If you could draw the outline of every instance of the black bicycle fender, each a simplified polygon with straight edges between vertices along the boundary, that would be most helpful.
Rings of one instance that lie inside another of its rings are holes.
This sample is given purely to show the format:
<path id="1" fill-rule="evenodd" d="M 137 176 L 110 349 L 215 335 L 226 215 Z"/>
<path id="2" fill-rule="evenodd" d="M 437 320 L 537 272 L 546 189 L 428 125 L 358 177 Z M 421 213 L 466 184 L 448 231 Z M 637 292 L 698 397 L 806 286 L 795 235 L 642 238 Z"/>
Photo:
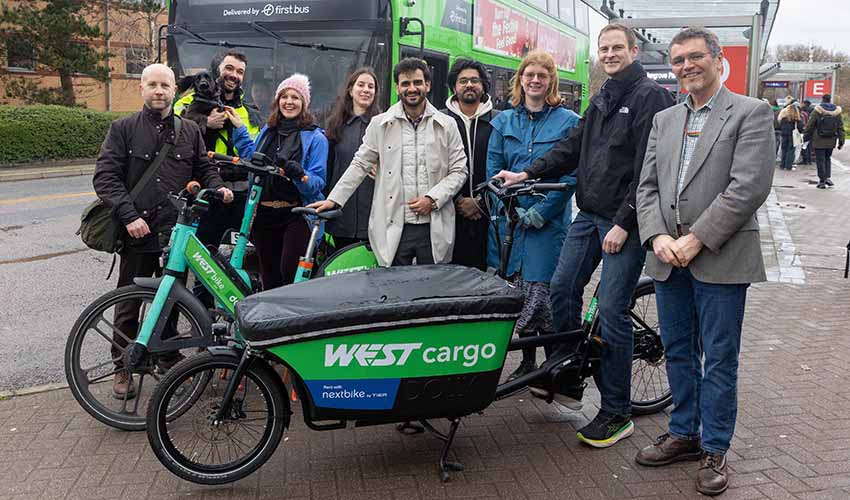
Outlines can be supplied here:
<path id="1" fill-rule="evenodd" d="M 234 358 L 238 361 L 241 357 L 242 354 L 234 348 L 229 346 L 210 346 L 205 349 L 215 356 L 225 356 Z"/>

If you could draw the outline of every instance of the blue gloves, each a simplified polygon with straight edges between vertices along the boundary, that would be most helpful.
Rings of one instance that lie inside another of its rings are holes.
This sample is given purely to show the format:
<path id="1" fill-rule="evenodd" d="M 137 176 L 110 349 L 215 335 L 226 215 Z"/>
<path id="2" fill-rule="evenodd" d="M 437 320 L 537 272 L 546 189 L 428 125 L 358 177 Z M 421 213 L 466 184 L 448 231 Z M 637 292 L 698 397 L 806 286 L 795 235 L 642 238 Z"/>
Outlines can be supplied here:
<path id="1" fill-rule="evenodd" d="M 545 225 L 546 221 L 533 207 L 526 210 L 520 207 L 516 209 L 519 216 L 519 220 L 524 228 L 532 227 L 539 229 Z"/>

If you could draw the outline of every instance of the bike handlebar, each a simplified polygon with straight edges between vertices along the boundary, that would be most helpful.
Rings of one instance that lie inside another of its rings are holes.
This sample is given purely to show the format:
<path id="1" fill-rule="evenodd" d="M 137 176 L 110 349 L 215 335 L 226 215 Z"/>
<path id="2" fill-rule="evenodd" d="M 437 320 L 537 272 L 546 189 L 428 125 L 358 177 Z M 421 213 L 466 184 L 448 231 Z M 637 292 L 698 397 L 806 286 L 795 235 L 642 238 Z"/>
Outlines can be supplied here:
<path id="1" fill-rule="evenodd" d="M 283 169 L 276 166 L 264 155 L 260 153 L 255 153 L 249 161 L 245 159 L 237 156 L 231 156 L 211 151 L 207 151 L 208 158 L 215 162 L 227 164 L 241 168 L 258 175 L 276 175 L 282 177 L 286 177 Z M 306 177 L 302 180 L 306 181 Z"/>
<path id="2" fill-rule="evenodd" d="M 502 179 L 494 177 L 475 187 L 475 192 L 489 191 L 496 195 L 500 199 L 518 196 L 524 196 L 556 191 L 564 191 L 568 190 L 570 186 L 565 183 L 546 183 L 535 180 L 529 180 L 508 186 L 504 186 Z"/>

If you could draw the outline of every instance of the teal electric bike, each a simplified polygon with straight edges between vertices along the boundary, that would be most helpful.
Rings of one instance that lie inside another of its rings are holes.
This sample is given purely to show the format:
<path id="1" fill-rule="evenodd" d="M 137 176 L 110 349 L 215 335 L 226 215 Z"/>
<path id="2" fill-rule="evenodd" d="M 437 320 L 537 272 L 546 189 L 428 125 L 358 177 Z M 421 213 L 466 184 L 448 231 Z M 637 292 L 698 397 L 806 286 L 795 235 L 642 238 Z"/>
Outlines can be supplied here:
<path id="1" fill-rule="evenodd" d="M 241 225 L 229 261 L 202 245 L 196 235 L 199 218 L 209 209 L 211 200 L 220 196 L 215 190 L 204 189 L 194 180 L 182 191 L 169 197 L 178 212 L 178 219 L 161 257 L 162 276 L 155 278 L 135 278 L 134 284 L 110 291 L 97 299 L 83 311 L 71 330 L 65 349 L 65 371 L 69 387 L 79 404 L 93 417 L 110 426 L 125 430 L 144 430 L 147 401 L 164 373 L 174 364 L 187 355 L 216 344 L 233 334 L 235 305 L 245 297 L 260 290 L 259 283 L 243 268 L 252 223 L 265 181 L 270 176 L 283 176 L 283 172 L 259 152 L 248 160 L 209 152 L 212 161 L 230 164 L 245 169 L 250 175 L 250 188 Z M 327 260 L 316 274 L 340 274 L 377 267 L 377 262 L 366 243 L 345 248 Z M 312 235 L 306 254 L 300 260 L 295 281 L 304 281 L 312 277 L 318 238 L 323 222 L 341 215 L 339 210 L 320 213 L 305 207 L 295 207 L 292 212 L 303 215 L 310 226 Z M 119 328 L 115 322 L 116 306 L 129 302 L 139 313 L 129 327 Z M 215 308 L 209 310 L 185 283 L 189 273 L 210 293 L 215 302 Z M 130 378 L 130 389 L 124 394 L 113 393 L 112 378 L 121 373 Z M 173 399 L 172 405 L 175 416 L 181 411 L 181 402 Z M 186 390 L 185 400 L 190 401 L 192 388 Z"/>

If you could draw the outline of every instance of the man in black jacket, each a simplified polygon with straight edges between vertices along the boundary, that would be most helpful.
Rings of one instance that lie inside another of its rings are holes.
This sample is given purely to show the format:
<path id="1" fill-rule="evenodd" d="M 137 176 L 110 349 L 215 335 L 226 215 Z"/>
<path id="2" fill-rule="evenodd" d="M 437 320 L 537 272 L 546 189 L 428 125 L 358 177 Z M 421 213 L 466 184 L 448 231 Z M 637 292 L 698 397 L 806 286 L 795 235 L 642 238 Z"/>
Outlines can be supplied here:
<path id="1" fill-rule="evenodd" d="M 168 199 L 168 193 L 181 191 L 190 180 L 198 179 L 205 185 L 223 192 L 225 203 L 233 200 L 233 193 L 225 187 L 215 167 L 208 161 L 202 136 L 196 123 L 183 119 L 180 136 L 175 138 L 174 129 L 174 117 L 171 106 L 175 92 L 174 72 L 165 65 L 155 64 L 144 68 L 140 86 L 144 106 L 143 110 L 112 123 L 97 160 L 93 183 L 96 193 L 112 211 L 125 228 L 119 267 L 118 287 L 132 284 L 134 278 L 161 275 L 158 258 L 177 219 L 177 212 Z M 138 328 L 139 303 L 129 301 L 116 305 L 114 327 L 130 339 L 135 338 Z M 135 396 L 135 389 L 128 371 L 124 368 L 120 350 L 113 347 L 111 355 L 117 367 L 113 382 L 113 396 L 120 399 L 129 399 Z M 134 201 L 129 193 L 144 174 L 166 142 L 173 144 L 171 151 L 150 180 L 149 184 Z M 179 352 L 174 356 L 158 359 L 160 368 L 167 369 L 179 360 Z M 127 344 L 124 339 L 115 334 L 114 339 L 117 344 Z"/>
<path id="2" fill-rule="evenodd" d="M 546 154 L 520 173 L 501 172 L 499 176 L 512 183 L 531 178 L 555 178 L 577 170 L 577 204 L 580 211 L 568 231 L 550 287 L 556 329 L 561 332 L 581 328 L 582 293 L 601 260 L 603 265 L 600 281 L 598 309 L 604 348 L 598 385 L 602 396 L 601 410 L 592 422 L 578 431 L 580 441 L 595 447 L 607 447 L 632 434 L 630 393 L 633 346 L 633 334 L 629 311 L 631 297 L 645 261 L 645 251 L 639 240 L 636 213 L 636 190 L 654 114 L 674 104 L 670 94 L 649 78 L 636 58 L 638 51 L 634 32 L 626 26 L 612 23 L 602 29 L 599 36 L 599 61 L 609 78 L 593 98 L 580 125 Z M 574 408 L 582 396 L 582 387 L 566 385 L 559 388 L 554 398 Z M 548 391 L 533 388 L 537 396 L 549 396 Z"/>
<path id="3" fill-rule="evenodd" d="M 454 118 L 458 126 L 467 156 L 467 163 L 469 176 L 465 185 L 455 198 L 456 216 L 455 242 L 453 252 L 452 263 L 478 268 L 482 270 L 486 269 L 488 218 L 480 198 L 474 196 L 473 188 L 485 180 L 488 143 L 492 129 L 490 122 L 499 112 L 493 109 L 493 101 L 489 95 L 490 81 L 485 67 L 479 62 L 464 58 L 458 58 L 452 66 L 448 75 L 448 85 L 454 94 L 446 100 L 446 108 L 441 111 Z"/>

